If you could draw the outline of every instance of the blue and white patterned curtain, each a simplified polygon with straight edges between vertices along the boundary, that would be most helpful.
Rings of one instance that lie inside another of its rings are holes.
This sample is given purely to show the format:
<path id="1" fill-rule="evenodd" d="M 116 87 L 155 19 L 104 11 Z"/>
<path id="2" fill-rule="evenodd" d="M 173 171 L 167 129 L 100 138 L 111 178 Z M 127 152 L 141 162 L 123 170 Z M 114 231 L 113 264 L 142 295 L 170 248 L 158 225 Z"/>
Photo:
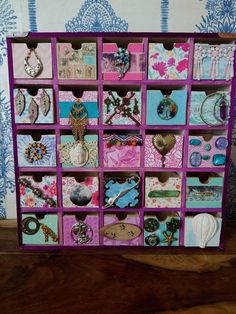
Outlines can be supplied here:
<path id="1" fill-rule="evenodd" d="M 6 35 L 15 32 L 25 32 L 29 31 L 36 32 L 75 32 L 80 31 L 89 32 L 93 31 L 100 32 L 104 31 L 121 32 L 125 31 L 138 32 L 229 32 L 236 33 L 236 0 L 150 0 L 146 1 L 140 0 L 49 0 L 0 0 L 0 218 L 16 218 L 15 199 L 14 162 L 12 152 L 11 129 L 7 61 Z M 236 202 L 234 198 L 236 186 L 236 160 L 231 162 L 231 169 L 229 215 L 236 215 L 232 208 L 236 208 Z M 233 149 L 232 157 L 236 155 L 236 145 Z M 236 133 L 235 135 L 235 146 L 236 144 Z"/>

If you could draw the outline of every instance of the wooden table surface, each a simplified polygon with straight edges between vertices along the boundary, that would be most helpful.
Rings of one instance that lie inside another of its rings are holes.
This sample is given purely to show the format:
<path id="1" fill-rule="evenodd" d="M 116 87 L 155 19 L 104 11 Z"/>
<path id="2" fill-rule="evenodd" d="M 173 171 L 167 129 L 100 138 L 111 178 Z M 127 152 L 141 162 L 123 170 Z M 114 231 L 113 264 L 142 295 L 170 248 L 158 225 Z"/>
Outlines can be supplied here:
<path id="1" fill-rule="evenodd" d="M 148 250 L 139 249 L 131 250 L 122 248 L 102 249 L 84 249 L 80 251 L 49 251 L 34 252 L 20 251 L 17 246 L 16 221 L 0 221 L 0 313 L 43 314 L 51 313 L 56 314 L 88 314 L 92 313 L 127 314 L 179 313 L 202 314 L 236 313 L 236 222 L 228 222 L 226 228 L 226 251 L 212 250 L 166 250 L 158 251 L 154 249 Z"/>

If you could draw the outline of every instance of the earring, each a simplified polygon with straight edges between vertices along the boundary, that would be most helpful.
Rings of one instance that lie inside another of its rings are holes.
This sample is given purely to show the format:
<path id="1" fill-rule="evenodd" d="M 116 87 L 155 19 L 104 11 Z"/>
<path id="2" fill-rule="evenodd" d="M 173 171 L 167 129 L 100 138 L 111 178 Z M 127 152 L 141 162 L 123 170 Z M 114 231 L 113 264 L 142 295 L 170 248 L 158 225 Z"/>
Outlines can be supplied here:
<path id="1" fill-rule="evenodd" d="M 26 73 L 30 76 L 34 78 L 40 75 L 43 69 L 43 65 L 41 59 L 39 58 L 37 53 L 35 49 L 33 48 L 31 48 L 28 53 L 25 59 L 24 60 L 24 68 Z M 31 56 L 32 53 L 34 53 L 37 60 L 37 65 L 35 67 L 31 67 L 29 64 L 29 60 Z"/>
<path id="2" fill-rule="evenodd" d="M 121 79 L 125 74 L 128 70 L 130 66 L 130 55 L 129 51 L 124 48 L 118 48 L 118 50 L 114 55 L 115 63 L 115 67 L 118 73 L 119 73 L 119 77 L 117 78 Z"/>
<path id="3" fill-rule="evenodd" d="M 78 223 L 74 224 L 71 229 L 71 237 L 76 244 L 85 244 L 92 241 L 93 237 L 93 230 L 90 225 L 80 220 L 79 219 Z"/>
<path id="4" fill-rule="evenodd" d="M 46 116 L 47 116 L 48 113 L 50 109 L 50 103 L 51 105 L 50 97 L 44 89 L 43 90 L 43 91 L 40 98 L 40 109 L 43 115 Z"/>
<path id="5" fill-rule="evenodd" d="M 15 99 L 15 107 L 16 111 L 19 115 L 20 117 L 25 109 L 25 97 L 23 93 L 22 93 L 20 89 L 19 88 L 16 96 Z"/>
<path id="6" fill-rule="evenodd" d="M 38 106 L 34 99 L 32 98 L 30 103 L 28 111 L 29 111 L 29 119 L 32 125 L 33 124 L 36 122 L 36 121 L 38 117 L 39 111 Z"/>

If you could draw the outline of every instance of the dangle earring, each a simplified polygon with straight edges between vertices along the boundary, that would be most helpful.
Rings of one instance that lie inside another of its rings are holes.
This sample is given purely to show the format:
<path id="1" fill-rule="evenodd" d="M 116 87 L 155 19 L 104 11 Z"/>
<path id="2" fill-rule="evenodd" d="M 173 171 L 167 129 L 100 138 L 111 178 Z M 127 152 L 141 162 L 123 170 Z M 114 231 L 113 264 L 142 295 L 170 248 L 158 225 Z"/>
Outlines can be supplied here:
<path id="1" fill-rule="evenodd" d="M 34 78 L 38 76 L 42 73 L 43 67 L 43 65 L 41 59 L 39 58 L 37 53 L 35 49 L 33 48 L 31 48 L 28 53 L 25 59 L 24 60 L 24 68 L 26 73 L 30 76 Z M 37 60 L 37 65 L 34 67 L 30 66 L 29 64 L 29 60 L 31 56 L 31 55 L 33 52 Z"/>

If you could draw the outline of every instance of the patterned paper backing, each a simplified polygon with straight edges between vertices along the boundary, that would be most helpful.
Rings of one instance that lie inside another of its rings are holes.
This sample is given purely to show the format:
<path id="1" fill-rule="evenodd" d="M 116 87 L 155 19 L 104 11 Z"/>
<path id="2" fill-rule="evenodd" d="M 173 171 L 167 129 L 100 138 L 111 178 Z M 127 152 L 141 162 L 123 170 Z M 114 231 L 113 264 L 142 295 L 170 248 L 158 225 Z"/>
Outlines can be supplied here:
<path id="1" fill-rule="evenodd" d="M 104 167 L 127 167 L 125 168 L 139 167 L 140 165 L 140 146 L 124 145 L 112 145 L 112 146 L 108 148 L 106 144 L 110 141 L 105 139 L 103 140 L 104 152 Z"/>
<path id="2" fill-rule="evenodd" d="M 85 244 L 79 244 L 75 243 L 73 239 L 71 237 L 71 230 L 72 226 L 78 222 L 75 216 L 73 215 L 65 215 L 63 218 L 63 227 L 64 241 L 64 245 L 84 246 L 98 245 L 99 243 L 99 223 L 98 214 L 94 213 L 88 213 L 84 221 L 87 224 L 92 228 L 93 232 L 93 236 L 92 241 Z"/>
<path id="3" fill-rule="evenodd" d="M 83 181 L 78 183 L 74 177 L 63 177 L 62 179 L 62 183 L 63 203 L 63 207 L 97 207 L 99 206 L 98 177 L 86 177 Z M 70 196 L 72 189 L 78 184 L 80 184 L 85 186 L 89 188 L 92 193 L 92 198 L 90 202 L 87 205 L 83 206 L 78 206 L 71 202 L 70 197 Z"/>
<path id="4" fill-rule="evenodd" d="M 135 125 L 134 121 L 128 117 L 123 117 L 122 114 L 116 114 L 112 119 L 112 125 Z M 135 104 L 134 100 L 137 99 L 138 103 L 137 102 L 138 108 L 140 113 L 137 115 L 133 115 L 133 116 L 137 121 L 141 122 L 141 92 L 136 92 L 135 90 L 135 96 L 131 98 L 130 103 L 130 108 L 132 113 Z M 104 102 L 107 97 L 108 99 L 108 97 L 112 100 L 113 100 L 111 96 L 106 92 L 107 91 L 103 92 L 103 121 L 104 125 L 106 121 L 114 112 L 114 108 L 116 108 L 111 104 L 109 108 L 111 110 L 110 111 L 107 115 L 107 107 Z M 114 96 L 116 100 L 118 97 L 122 103 L 122 97 L 118 96 L 117 92 L 113 91 L 112 92 Z M 130 91 L 126 93 L 129 95 Z"/>
<path id="5" fill-rule="evenodd" d="M 169 153 L 165 155 L 165 167 L 181 168 L 182 166 L 182 154 L 183 140 L 183 136 L 181 135 L 175 135 L 176 141 L 176 143 L 174 147 Z M 145 140 L 145 167 L 162 167 L 161 157 L 162 157 L 158 152 L 153 145 L 152 140 L 153 135 L 146 135 Z"/>
<path id="6" fill-rule="evenodd" d="M 149 43 L 148 78 L 151 79 L 159 79 L 164 80 L 168 79 L 172 80 L 179 79 L 186 79 L 187 77 L 188 66 L 189 52 L 189 47 L 190 47 L 189 43 L 175 43 L 172 50 L 166 50 L 162 43 Z"/>
<path id="7" fill-rule="evenodd" d="M 127 213 L 127 217 L 124 220 L 120 221 L 116 216 L 115 214 L 104 214 L 104 226 L 108 225 L 109 224 L 120 223 L 120 222 L 133 224 L 139 226 L 140 226 L 140 218 L 138 214 L 132 214 L 134 215 L 128 214 Z M 140 236 L 132 240 L 126 241 L 122 241 L 112 240 L 105 237 L 103 237 L 103 241 L 104 245 L 119 246 L 124 246 L 122 245 L 129 246 L 142 245 L 142 234 L 141 232 Z"/>
<path id="8" fill-rule="evenodd" d="M 39 230 L 36 234 L 32 235 L 28 235 L 22 232 L 22 240 L 23 244 L 32 244 L 39 245 L 37 244 L 44 245 L 55 245 L 59 243 L 57 242 L 53 242 L 51 237 L 49 235 L 48 242 L 45 242 L 45 237 L 41 228 L 41 226 Z M 48 227 L 52 229 L 52 230 L 56 235 L 58 238 L 58 218 L 57 214 L 45 214 L 44 218 L 40 219 L 38 219 L 40 223 L 44 224 Z M 22 214 L 22 220 L 27 217 L 33 217 L 37 219 L 36 215 L 34 214 Z"/>
<path id="9" fill-rule="evenodd" d="M 143 43 L 130 43 L 127 48 L 130 53 L 130 66 L 128 70 L 125 74 L 121 79 L 118 78 L 119 74 L 115 67 L 115 62 L 114 55 L 118 50 L 117 44 L 113 43 L 108 44 L 104 43 L 103 46 L 103 61 L 102 65 L 103 77 L 104 80 L 142 80 L 145 67 L 145 59 L 143 51 Z"/>
<path id="10" fill-rule="evenodd" d="M 159 181 L 158 177 L 146 177 L 145 180 L 145 207 L 150 208 L 175 208 L 173 207 L 180 208 L 181 206 L 181 193 L 179 197 L 154 198 L 148 197 L 149 192 L 156 190 L 160 191 L 164 190 L 166 191 L 170 190 L 179 191 L 181 192 L 182 179 L 180 176 L 180 178 L 176 178 L 170 177 L 167 181 L 163 183 Z"/>
<path id="11" fill-rule="evenodd" d="M 98 102 L 98 92 L 96 91 L 84 91 L 82 96 L 83 97 L 79 98 L 82 102 Z M 78 98 L 74 96 L 72 91 L 59 91 L 59 102 L 75 102 Z M 89 118 L 88 126 L 89 125 L 97 125 L 98 123 L 98 119 L 96 118 Z M 69 118 L 61 118 L 60 116 L 60 124 L 63 125 L 68 125 L 69 123 Z"/>
<path id="12" fill-rule="evenodd" d="M 168 220 L 169 222 L 171 218 L 180 219 L 176 216 L 171 216 L 167 217 L 164 221 L 159 221 L 156 216 L 152 215 L 146 216 L 145 214 L 144 221 L 149 218 L 153 218 L 157 220 L 159 222 L 159 226 L 157 230 L 154 232 L 146 232 L 148 231 L 144 230 L 144 246 L 146 246 L 150 247 L 149 245 L 145 243 L 145 238 L 150 235 L 154 235 L 154 234 L 159 238 L 160 242 L 158 245 L 159 246 L 168 246 L 168 244 L 169 243 L 165 242 L 165 237 L 162 232 L 165 231 L 166 231 L 166 223 Z M 178 229 L 174 234 L 173 237 L 177 239 L 178 239 L 178 240 L 173 241 L 171 246 L 178 246 L 179 244 L 179 231 Z M 169 233 L 171 232 L 167 231 L 168 234 L 171 234 Z"/>
<path id="13" fill-rule="evenodd" d="M 221 135 L 218 136 L 212 136 L 211 140 L 207 141 L 206 142 L 202 136 L 189 136 L 189 143 L 190 141 L 192 139 L 197 139 L 201 140 L 201 145 L 197 146 L 191 145 L 189 144 L 188 149 L 188 167 L 195 168 L 190 163 L 190 157 L 193 152 L 199 152 L 202 156 L 207 155 L 211 156 L 209 160 L 202 160 L 200 167 L 218 167 L 213 165 L 213 155 L 216 154 L 221 154 L 225 155 L 226 153 L 226 149 L 221 150 L 216 148 L 215 146 L 215 142 Z M 211 145 L 211 149 L 210 151 L 206 151 L 204 148 L 204 147 L 206 144 L 210 144 Z M 220 167 L 224 167 L 224 164 L 223 166 Z"/>
<path id="14" fill-rule="evenodd" d="M 21 167 L 55 167 L 56 165 L 56 136 L 54 135 L 42 135 L 40 141 L 34 141 L 31 135 L 17 135 L 17 139 L 18 159 L 18 165 Z M 46 146 L 47 152 L 41 160 L 35 161 L 32 163 L 28 162 L 25 155 L 25 150 L 28 146 L 28 144 L 33 143 L 35 142 L 40 143 L 41 143 Z"/>
<path id="15" fill-rule="evenodd" d="M 82 43 L 80 49 L 73 49 L 71 43 L 58 43 L 57 46 L 58 75 L 59 79 L 77 79 L 92 80 L 96 80 L 97 75 L 96 54 L 96 43 Z"/>
<path id="16" fill-rule="evenodd" d="M 43 176 L 41 182 L 36 182 L 32 176 L 20 176 L 20 178 L 22 178 L 26 179 L 31 182 L 32 186 L 41 190 L 45 196 L 49 197 L 54 199 L 55 202 L 57 202 L 57 180 L 56 176 Z M 50 207 L 43 199 L 34 195 L 31 189 L 20 184 L 20 201 L 21 207 L 46 207 L 44 208 Z"/>
<path id="17" fill-rule="evenodd" d="M 24 60 L 26 57 L 29 51 L 28 46 L 24 43 L 15 43 L 12 45 L 13 51 L 13 62 L 14 78 L 17 78 L 32 79 L 25 71 L 24 68 Z M 36 76 L 38 77 L 33 79 L 51 79 L 52 77 L 52 65 L 51 48 L 51 44 L 49 43 L 38 43 L 36 48 L 35 51 L 37 52 L 38 56 L 41 60 L 43 65 L 43 69 L 40 75 Z M 28 63 L 34 67 L 37 63 L 36 57 L 35 57 L 34 53 L 32 53 Z"/>
<path id="18" fill-rule="evenodd" d="M 15 122 L 18 123 L 24 123 L 26 124 L 31 123 L 29 119 L 29 106 L 32 98 L 38 104 L 39 108 L 39 114 L 35 124 L 46 124 L 53 123 L 54 121 L 54 113 L 53 94 L 53 90 L 51 89 L 44 88 L 46 89 L 44 89 L 49 96 L 50 98 L 50 109 L 47 115 L 45 117 L 42 113 L 40 109 L 40 102 L 41 94 L 43 93 L 43 89 L 38 89 L 38 92 L 36 96 L 32 96 L 28 93 L 27 89 L 21 88 L 20 89 L 21 93 L 22 92 L 25 97 L 25 108 L 23 112 L 19 117 L 19 115 L 15 109 Z M 14 100 L 18 92 L 18 89 L 14 89 Z"/>

